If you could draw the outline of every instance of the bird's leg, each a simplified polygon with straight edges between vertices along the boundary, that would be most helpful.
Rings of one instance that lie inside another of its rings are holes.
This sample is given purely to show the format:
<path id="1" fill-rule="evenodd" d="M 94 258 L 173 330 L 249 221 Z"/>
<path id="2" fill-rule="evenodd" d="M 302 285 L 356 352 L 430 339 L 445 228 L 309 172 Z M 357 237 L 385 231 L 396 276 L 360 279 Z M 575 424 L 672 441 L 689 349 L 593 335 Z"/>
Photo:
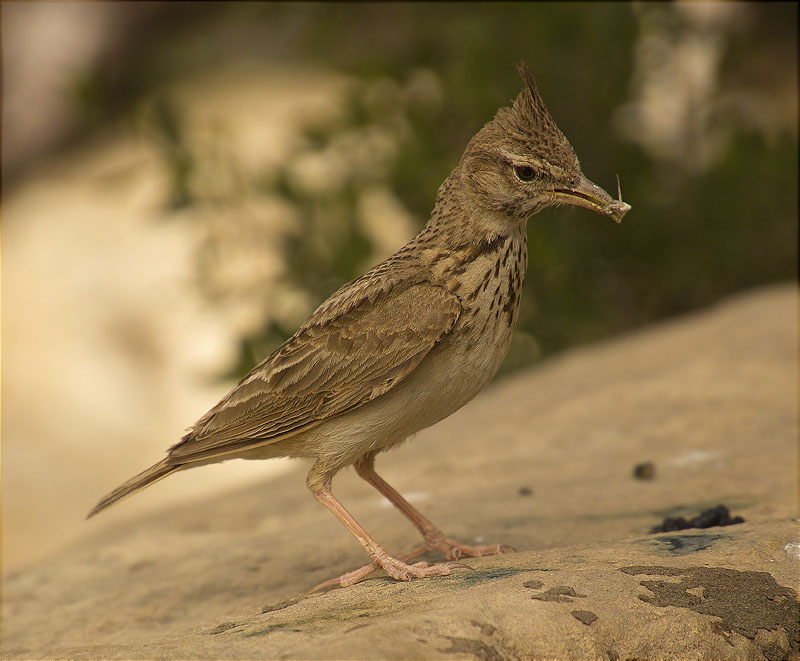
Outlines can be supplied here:
<path id="1" fill-rule="evenodd" d="M 462 557 L 475 557 L 492 555 L 516 550 L 512 547 L 503 545 L 469 546 L 448 538 L 431 522 L 416 509 L 398 492 L 377 474 L 374 469 L 375 453 L 368 453 L 355 466 L 356 472 L 383 495 L 408 518 L 411 522 L 422 534 L 428 549 L 441 551 L 447 560 L 456 560 Z"/>
<path id="2" fill-rule="evenodd" d="M 330 581 L 317 587 L 338 583 L 343 587 L 351 585 L 378 566 L 382 568 L 395 580 L 408 580 L 425 577 L 447 575 L 451 573 L 451 569 L 461 565 L 454 563 L 430 564 L 426 562 L 418 562 L 410 565 L 399 558 L 392 557 L 366 532 L 335 497 L 331 490 L 332 472 L 326 469 L 322 462 L 316 462 L 308 474 L 307 483 L 315 498 L 333 513 L 339 520 L 356 538 L 366 551 L 372 560 L 369 571 L 357 570 L 344 575 L 332 583 Z"/>

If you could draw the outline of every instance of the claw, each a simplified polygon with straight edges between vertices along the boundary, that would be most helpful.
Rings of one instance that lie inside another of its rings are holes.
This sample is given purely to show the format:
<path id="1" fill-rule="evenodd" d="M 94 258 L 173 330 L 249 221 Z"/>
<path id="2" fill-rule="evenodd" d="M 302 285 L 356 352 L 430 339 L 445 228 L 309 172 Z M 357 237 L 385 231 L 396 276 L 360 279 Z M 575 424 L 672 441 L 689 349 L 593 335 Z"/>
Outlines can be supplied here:
<path id="1" fill-rule="evenodd" d="M 304 593 L 304 597 L 312 594 L 318 591 L 333 587 L 344 587 L 343 581 L 345 581 L 346 573 L 345 575 L 331 579 L 330 579 L 319 584 Z M 377 568 L 372 568 L 369 572 L 365 572 L 366 575 Z"/>

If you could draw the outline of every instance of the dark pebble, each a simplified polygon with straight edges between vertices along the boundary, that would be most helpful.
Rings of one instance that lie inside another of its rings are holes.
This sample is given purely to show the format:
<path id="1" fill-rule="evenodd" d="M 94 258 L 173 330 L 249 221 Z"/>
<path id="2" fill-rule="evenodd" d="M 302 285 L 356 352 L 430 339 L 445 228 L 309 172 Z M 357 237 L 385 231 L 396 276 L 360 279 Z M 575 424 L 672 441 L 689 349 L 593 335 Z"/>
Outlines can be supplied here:
<path id="1" fill-rule="evenodd" d="M 724 526 L 737 524 L 745 522 L 741 516 L 731 517 L 728 508 L 722 505 L 719 505 L 702 512 L 698 515 L 687 521 L 684 517 L 666 517 L 660 525 L 651 528 L 650 534 L 675 531 L 693 528 L 703 529 L 718 526 Z"/>
<path id="2" fill-rule="evenodd" d="M 655 466 L 653 462 L 644 462 L 636 465 L 633 470 L 633 474 L 634 478 L 642 480 L 652 480 L 655 476 Z"/>

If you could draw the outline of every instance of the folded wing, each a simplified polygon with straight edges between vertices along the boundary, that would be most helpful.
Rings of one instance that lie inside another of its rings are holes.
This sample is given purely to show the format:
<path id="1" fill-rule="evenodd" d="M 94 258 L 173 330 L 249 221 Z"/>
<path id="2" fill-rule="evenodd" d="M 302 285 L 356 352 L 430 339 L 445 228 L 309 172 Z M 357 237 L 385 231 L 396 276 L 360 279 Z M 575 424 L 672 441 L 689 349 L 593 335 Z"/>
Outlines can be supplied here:
<path id="1" fill-rule="evenodd" d="M 461 311 L 460 299 L 440 287 L 424 282 L 387 289 L 371 285 L 371 280 L 361 280 L 343 288 L 317 310 L 303 327 L 283 345 L 249 373 L 222 401 L 192 426 L 180 442 L 170 449 L 167 462 L 177 464 L 198 461 L 278 441 L 366 403 L 389 391 L 413 371 L 437 342 L 450 332 Z"/>

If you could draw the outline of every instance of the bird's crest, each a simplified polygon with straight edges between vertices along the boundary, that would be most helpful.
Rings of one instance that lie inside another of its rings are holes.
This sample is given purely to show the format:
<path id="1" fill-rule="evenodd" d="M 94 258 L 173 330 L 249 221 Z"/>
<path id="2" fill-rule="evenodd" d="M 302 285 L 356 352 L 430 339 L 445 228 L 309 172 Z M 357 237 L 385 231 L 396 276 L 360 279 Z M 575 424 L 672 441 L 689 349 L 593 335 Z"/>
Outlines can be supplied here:
<path id="1" fill-rule="evenodd" d="M 517 69 L 524 83 L 524 87 L 519 93 L 510 107 L 499 108 L 494 121 L 502 131 L 504 136 L 519 144 L 524 149 L 547 153 L 565 162 L 577 161 L 567 139 L 557 126 L 540 95 L 532 72 L 526 63 L 519 62 Z"/>
<path id="2" fill-rule="evenodd" d="M 556 128 L 553 120 L 540 95 L 532 72 L 526 63 L 520 62 L 517 66 L 517 70 L 525 84 L 525 88 L 519 93 L 514 102 L 512 108 L 515 113 L 529 125 L 535 125 L 545 128 Z"/>

